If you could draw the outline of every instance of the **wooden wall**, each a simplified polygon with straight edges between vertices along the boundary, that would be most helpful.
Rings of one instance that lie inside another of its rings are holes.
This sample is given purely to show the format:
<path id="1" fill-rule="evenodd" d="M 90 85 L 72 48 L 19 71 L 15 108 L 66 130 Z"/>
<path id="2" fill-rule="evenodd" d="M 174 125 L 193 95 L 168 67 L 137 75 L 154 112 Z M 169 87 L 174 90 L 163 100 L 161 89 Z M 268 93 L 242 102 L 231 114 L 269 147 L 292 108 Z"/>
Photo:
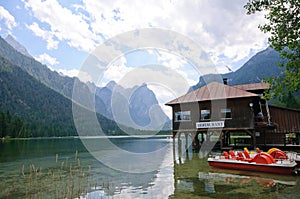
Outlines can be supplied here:
<path id="1" fill-rule="evenodd" d="M 230 108 L 231 112 L 232 118 L 225 120 L 225 127 L 224 129 L 228 128 L 233 129 L 239 129 L 243 128 L 248 129 L 254 129 L 254 111 L 249 107 L 249 103 L 257 101 L 257 98 L 239 98 L 237 99 L 228 99 L 224 102 L 225 101 L 213 101 L 213 104 L 211 104 L 211 101 L 207 101 L 190 103 L 178 104 L 173 106 L 173 130 L 190 130 L 194 131 L 198 129 L 196 129 L 196 122 L 202 122 L 200 119 L 200 110 L 209 109 L 211 110 L 211 120 L 203 121 L 204 122 L 223 120 L 221 114 L 221 108 Z M 191 120 L 187 121 L 175 122 L 175 112 L 179 111 L 191 111 Z"/>
<path id="2" fill-rule="evenodd" d="M 270 105 L 269 108 L 270 109 L 271 121 L 279 125 L 276 131 L 285 133 L 290 132 L 300 132 L 300 110 L 284 108 L 273 106 Z"/>

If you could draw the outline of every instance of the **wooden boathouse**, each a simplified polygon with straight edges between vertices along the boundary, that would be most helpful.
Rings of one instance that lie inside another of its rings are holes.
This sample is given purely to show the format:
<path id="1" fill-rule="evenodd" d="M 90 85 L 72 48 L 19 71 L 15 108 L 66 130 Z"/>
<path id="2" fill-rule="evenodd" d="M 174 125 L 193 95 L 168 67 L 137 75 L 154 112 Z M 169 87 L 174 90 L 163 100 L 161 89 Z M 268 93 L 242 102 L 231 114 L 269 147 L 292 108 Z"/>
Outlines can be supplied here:
<path id="1" fill-rule="evenodd" d="M 267 101 L 262 98 L 264 91 L 269 88 L 269 84 L 265 83 L 259 83 L 238 85 L 230 86 L 225 83 L 211 82 L 199 88 L 169 102 L 165 104 L 172 107 L 173 138 L 178 137 L 183 133 L 187 139 L 189 135 L 192 139 L 192 147 L 196 150 L 200 148 L 203 142 L 211 140 L 216 132 L 219 146 L 221 149 L 239 146 L 247 146 L 250 148 L 255 148 L 261 146 L 285 144 L 286 133 L 296 133 L 300 134 L 300 110 L 290 109 L 268 105 Z M 236 136 L 244 134 L 246 136 Z"/>

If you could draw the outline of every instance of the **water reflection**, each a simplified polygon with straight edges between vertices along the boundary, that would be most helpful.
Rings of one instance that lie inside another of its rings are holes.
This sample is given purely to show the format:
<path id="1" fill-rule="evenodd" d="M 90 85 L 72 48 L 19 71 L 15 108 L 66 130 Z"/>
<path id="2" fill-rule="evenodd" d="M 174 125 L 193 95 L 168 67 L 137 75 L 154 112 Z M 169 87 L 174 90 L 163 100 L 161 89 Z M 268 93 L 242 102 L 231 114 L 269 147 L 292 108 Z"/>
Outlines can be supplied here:
<path id="1" fill-rule="evenodd" d="M 166 198 L 174 192 L 173 172 L 172 143 L 164 139 L 129 139 L 121 138 L 115 141 L 119 146 L 129 151 L 136 152 L 141 149 L 145 152 L 163 147 L 165 148 L 165 154 L 162 155 L 157 165 L 160 165 L 154 171 L 141 173 L 131 173 L 115 170 L 106 166 L 93 157 L 85 148 L 79 139 L 43 139 L 21 140 L 12 141 L 0 144 L 0 189 L 5 191 L 0 192 L 0 198 L 64 198 L 74 181 L 74 189 L 78 187 L 77 191 L 82 191 L 83 198 L 141 198 Z M 100 138 L 94 138 L 87 141 L 94 143 L 97 149 L 101 148 L 101 155 L 105 155 L 108 157 L 113 154 L 110 148 L 106 147 Z M 118 164 L 126 164 L 128 167 L 142 164 L 144 162 L 130 162 L 117 159 Z M 38 172 L 31 172 L 32 166 L 38 168 Z M 75 193 L 74 197 L 65 197 L 70 198 L 78 197 L 78 193 Z M 152 161 L 145 160 L 144 165 Z M 23 169 L 24 167 L 24 177 L 22 173 Z"/>
<path id="2" fill-rule="evenodd" d="M 93 157 L 84 147 L 79 139 L 61 139 L 14 141 L 0 144 L 0 189 L 5 191 L 0 194 L 0 198 L 60 198 L 61 194 L 61 186 L 66 186 L 70 177 L 70 172 L 72 168 L 74 180 L 76 173 L 83 174 L 89 173 L 89 177 L 81 179 L 82 197 L 90 199 L 101 198 L 219 198 L 297 198 L 300 194 L 300 176 L 286 176 L 271 174 L 210 168 L 207 163 L 207 158 L 200 159 L 198 153 L 194 153 L 190 148 L 186 148 L 185 139 L 179 147 L 177 138 L 174 144 L 165 139 L 158 139 L 138 140 L 121 138 L 115 141 L 119 146 L 130 151 L 134 152 L 143 148 L 144 152 L 150 149 L 159 148 L 163 146 L 166 150 L 159 160 L 161 160 L 157 169 L 151 172 L 139 173 L 130 173 L 115 170 L 106 166 Z M 37 182 L 34 174 L 33 183 L 31 183 L 28 171 L 31 164 L 41 169 Z M 101 139 L 92 139 L 91 142 L 102 147 L 102 151 L 101 155 L 110 154 L 111 149 L 107 148 L 102 144 Z M 24 164 L 26 172 L 26 178 L 22 177 L 22 167 Z M 32 190 L 28 197 L 26 188 Z M 127 163 L 119 160 L 119 164 L 123 164 Z M 74 153 L 78 150 L 78 155 Z M 132 164 L 142 164 L 133 162 Z M 49 175 L 50 170 L 53 175 Z"/>
<path id="3" fill-rule="evenodd" d="M 210 167 L 207 162 L 207 158 L 202 158 L 201 160 L 199 153 L 194 153 L 189 146 L 189 143 L 185 143 L 184 138 L 180 142 L 176 141 L 173 151 L 174 163 L 174 193 L 168 197 L 171 198 L 250 198 L 298 198 L 300 193 L 300 183 L 299 176 L 287 175 L 280 175 L 257 172 L 239 171 L 227 169 L 222 169 Z"/>
<path id="4" fill-rule="evenodd" d="M 122 148 L 126 149 L 137 150 L 132 147 L 136 144 L 139 148 L 142 144 L 146 146 L 144 150 L 148 150 L 151 145 L 155 148 L 163 146 L 165 147 L 165 154 L 162 154 L 160 159 L 159 166 L 156 170 L 151 172 L 137 173 L 132 173 L 119 171 L 111 168 L 106 167 L 106 170 L 103 174 L 103 168 L 99 168 L 99 166 L 95 166 L 93 172 L 95 174 L 94 177 L 96 179 L 100 182 L 106 182 L 94 187 L 89 193 L 84 196 L 88 199 L 109 198 L 113 197 L 122 198 L 166 198 L 174 192 L 173 164 L 172 147 L 172 143 L 163 139 L 158 140 L 154 140 L 148 139 L 148 143 L 143 140 L 133 140 L 125 139 L 123 143 L 120 140 L 115 142 L 119 144 Z M 133 162 L 130 164 L 147 164 L 151 163 L 151 160 L 146 160 L 143 162 Z M 127 164 L 127 161 L 123 161 L 119 159 L 119 164 Z M 99 156 L 104 152 L 103 149 Z M 109 174 L 110 178 L 106 178 Z M 130 166 L 136 166 L 134 165 L 127 165 Z M 111 152 L 107 153 L 111 155 Z"/>
<path id="5" fill-rule="evenodd" d="M 205 184 L 205 191 L 209 193 L 216 193 L 214 185 L 216 183 L 222 182 L 226 184 L 239 184 L 239 186 L 248 186 L 248 185 L 253 183 L 265 188 L 270 187 L 278 186 L 279 185 L 296 186 L 298 183 L 294 180 L 285 181 L 267 178 L 258 177 L 250 176 L 239 175 L 224 173 L 217 173 L 211 172 L 205 173 L 203 172 L 199 172 L 199 180 L 204 182 Z"/>

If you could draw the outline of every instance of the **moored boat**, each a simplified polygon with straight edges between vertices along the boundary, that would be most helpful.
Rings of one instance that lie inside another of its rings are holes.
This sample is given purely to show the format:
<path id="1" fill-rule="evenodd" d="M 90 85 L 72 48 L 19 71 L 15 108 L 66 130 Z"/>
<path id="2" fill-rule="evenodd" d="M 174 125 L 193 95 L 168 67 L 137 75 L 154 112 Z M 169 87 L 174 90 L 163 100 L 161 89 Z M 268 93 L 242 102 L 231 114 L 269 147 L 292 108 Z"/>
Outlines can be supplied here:
<path id="1" fill-rule="evenodd" d="M 229 169 L 255 171 L 272 173 L 281 174 L 292 174 L 297 164 L 296 162 L 286 158 L 276 159 L 268 153 L 262 152 L 256 154 L 251 156 L 249 154 L 247 151 L 241 151 L 235 152 L 231 150 L 228 154 L 225 150 L 222 155 L 208 158 L 209 166 Z"/>
<path id="2" fill-rule="evenodd" d="M 300 167 L 300 153 L 294 152 L 285 152 L 277 148 L 273 148 L 269 149 L 267 153 L 269 154 L 277 160 L 283 160 L 287 159 L 291 161 L 295 161 L 297 165 L 297 167 Z M 257 151 L 259 152 L 260 150 L 258 149 Z"/>

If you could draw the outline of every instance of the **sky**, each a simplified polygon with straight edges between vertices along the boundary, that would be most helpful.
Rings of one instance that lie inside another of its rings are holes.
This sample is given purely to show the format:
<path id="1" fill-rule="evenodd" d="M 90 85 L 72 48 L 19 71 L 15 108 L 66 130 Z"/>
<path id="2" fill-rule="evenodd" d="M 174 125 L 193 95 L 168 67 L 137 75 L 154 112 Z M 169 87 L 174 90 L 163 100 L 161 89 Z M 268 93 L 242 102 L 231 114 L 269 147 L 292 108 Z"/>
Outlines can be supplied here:
<path id="1" fill-rule="evenodd" d="M 199 46 L 206 54 L 218 73 L 229 73 L 228 67 L 234 71 L 240 67 L 254 55 L 268 46 L 267 36 L 258 29 L 258 25 L 264 23 L 265 19 L 262 14 L 246 15 L 246 11 L 243 7 L 248 0 L 190 0 L 186 1 L 178 0 L 132 0 L 126 1 L 118 0 L 114 1 L 92 0 L 0 0 L 0 36 L 4 38 L 9 34 L 25 47 L 35 59 L 48 66 L 51 70 L 55 70 L 69 76 L 76 76 L 89 56 L 100 46 L 108 40 L 117 38 L 127 32 L 147 28 L 154 28 L 171 31 L 183 35 Z M 154 64 L 172 68 L 186 80 L 187 84 L 191 86 L 197 83 L 199 75 L 184 57 L 169 51 L 154 48 L 150 49 L 138 49 L 124 53 L 113 59 L 101 76 L 101 81 L 95 82 L 102 87 L 112 79 L 119 83 L 125 75 L 139 66 Z M 91 81 L 89 74 L 81 75 L 82 81 Z M 155 89 L 159 92 L 164 84 Z M 163 102 L 167 99 L 162 97 Z"/>

